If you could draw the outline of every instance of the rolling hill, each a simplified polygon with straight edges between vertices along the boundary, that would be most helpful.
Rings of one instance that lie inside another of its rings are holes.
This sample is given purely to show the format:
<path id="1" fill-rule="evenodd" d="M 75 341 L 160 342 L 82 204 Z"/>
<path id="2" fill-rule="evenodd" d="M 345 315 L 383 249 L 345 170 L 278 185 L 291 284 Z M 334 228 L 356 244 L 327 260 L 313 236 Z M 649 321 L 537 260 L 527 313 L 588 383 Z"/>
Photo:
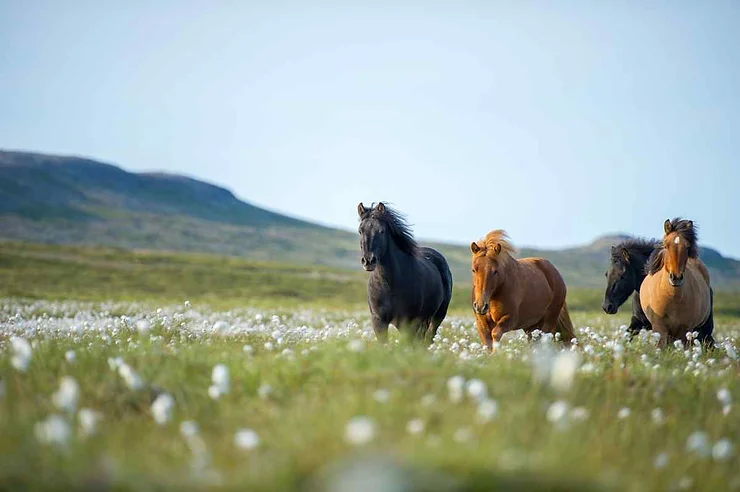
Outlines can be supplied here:
<path id="1" fill-rule="evenodd" d="M 240 200 L 224 188 L 182 176 L 162 173 L 132 173 L 115 166 L 88 159 L 19 152 L 0 151 L 0 239 L 57 244 L 97 245 L 127 248 L 201 252 L 285 263 L 322 265 L 359 270 L 357 236 L 351 232 L 328 228 L 265 210 Z M 605 236 L 586 246 L 559 250 L 521 249 L 522 256 L 545 256 L 561 270 L 569 286 L 601 288 L 610 245 L 619 240 L 620 236 Z M 724 257 L 715 250 L 704 248 L 700 254 L 711 270 L 714 284 L 720 290 L 740 290 L 740 261 Z M 430 243 L 447 255 L 457 282 L 469 282 L 469 254 L 467 246 Z"/>

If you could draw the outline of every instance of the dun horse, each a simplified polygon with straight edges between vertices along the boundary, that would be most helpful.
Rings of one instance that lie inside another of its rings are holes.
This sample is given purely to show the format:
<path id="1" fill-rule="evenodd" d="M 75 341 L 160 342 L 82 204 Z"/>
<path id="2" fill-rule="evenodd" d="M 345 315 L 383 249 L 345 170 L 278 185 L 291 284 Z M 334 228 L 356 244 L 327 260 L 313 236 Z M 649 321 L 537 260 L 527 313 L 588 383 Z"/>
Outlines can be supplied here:
<path id="1" fill-rule="evenodd" d="M 692 221 L 678 218 L 671 220 L 666 220 L 664 224 L 665 235 L 662 245 L 653 253 L 648 266 L 648 274 L 644 281 L 640 290 L 640 300 L 643 309 L 654 330 L 661 334 L 660 347 L 680 339 L 687 345 L 686 333 L 695 331 L 699 331 L 699 338 L 702 343 L 712 346 L 714 342 L 712 335 L 713 328 L 712 295 L 708 270 L 698 256 L 697 237 L 696 229 Z"/>
<path id="2" fill-rule="evenodd" d="M 408 226 L 399 214 L 382 203 L 368 209 L 361 203 L 357 206 L 360 219 L 359 232 L 361 237 L 362 265 L 366 271 L 371 272 L 368 282 L 368 301 L 374 330 L 379 341 L 387 341 L 387 329 L 391 323 L 400 331 L 408 329 L 416 338 L 431 341 L 446 315 L 452 294 L 453 279 L 447 262 L 443 255 L 431 248 L 418 246 Z"/>
<path id="3" fill-rule="evenodd" d="M 504 231 L 496 230 L 487 234 L 484 240 L 471 243 L 473 280 L 472 301 L 479 333 L 482 341 L 491 350 L 494 342 L 498 343 L 504 333 L 521 328 L 528 334 L 537 329 L 550 333 L 559 333 L 564 343 L 570 343 L 575 336 L 566 303 L 566 285 L 561 275 L 548 260 L 541 258 L 515 259 L 515 250 Z"/>
<path id="4" fill-rule="evenodd" d="M 641 307 L 640 298 L 640 288 L 647 274 L 646 265 L 652 253 L 660 243 L 654 240 L 650 241 L 639 239 L 627 239 L 611 248 L 610 264 L 609 269 L 606 273 L 607 283 L 604 300 L 602 307 L 605 312 L 611 315 L 616 314 L 619 308 L 632 295 L 632 316 L 629 326 L 629 332 L 632 337 L 642 329 L 651 330 L 651 326 Z"/>

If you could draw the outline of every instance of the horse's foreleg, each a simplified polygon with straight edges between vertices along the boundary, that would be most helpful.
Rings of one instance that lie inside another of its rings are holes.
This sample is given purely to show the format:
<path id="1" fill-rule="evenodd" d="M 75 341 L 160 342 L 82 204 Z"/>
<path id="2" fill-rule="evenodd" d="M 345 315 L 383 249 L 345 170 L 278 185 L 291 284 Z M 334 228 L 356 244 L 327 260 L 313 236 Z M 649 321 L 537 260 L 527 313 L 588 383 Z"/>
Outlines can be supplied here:
<path id="1" fill-rule="evenodd" d="M 389 322 L 383 321 L 379 316 L 372 316 L 372 322 L 373 328 L 377 339 L 382 343 L 386 343 L 388 339 L 388 334 Z"/>
<path id="2" fill-rule="evenodd" d="M 491 331 L 491 337 L 493 341 L 498 345 L 503 335 L 508 332 L 516 329 L 516 321 L 513 317 L 509 315 L 505 315 L 499 319 Z"/>
<path id="3" fill-rule="evenodd" d="M 475 317 L 478 330 L 481 341 L 486 347 L 489 351 L 492 350 L 492 331 L 495 325 L 492 319 L 487 315 L 482 315 L 476 314 Z"/>

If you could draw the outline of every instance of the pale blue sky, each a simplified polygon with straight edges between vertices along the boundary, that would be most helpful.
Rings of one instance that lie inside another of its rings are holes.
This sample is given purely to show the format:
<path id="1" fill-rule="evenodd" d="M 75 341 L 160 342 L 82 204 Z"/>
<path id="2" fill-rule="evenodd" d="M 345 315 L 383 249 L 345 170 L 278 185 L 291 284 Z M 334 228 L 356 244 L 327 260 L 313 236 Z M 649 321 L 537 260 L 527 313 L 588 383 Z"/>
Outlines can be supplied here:
<path id="1" fill-rule="evenodd" d="M 506 228 L 516 244 L 555 247 L 585 243 L 602 234 L 619 231 L 650 236 L 661 235 L 663 219 L 682 214 L 701 225 L 703 243 L 740 258 L 740 227 L 734 225 L 740 205 L 737 189 L 740 178 L 740 2 L 381 2 L 373 7 L 349 7 L 333 1 L 306 7 L 307 2 L 124 1 L 0 1 L 0 147 L 89 156 L 136 170 L 164 170 L 186 174 L 229 187 L 241 198 L 270 209 L 352 230 L 356 228 L 356 202 L 390 201 L 407 214 L 418 236 L 468 243 L 494 228 Z"/>

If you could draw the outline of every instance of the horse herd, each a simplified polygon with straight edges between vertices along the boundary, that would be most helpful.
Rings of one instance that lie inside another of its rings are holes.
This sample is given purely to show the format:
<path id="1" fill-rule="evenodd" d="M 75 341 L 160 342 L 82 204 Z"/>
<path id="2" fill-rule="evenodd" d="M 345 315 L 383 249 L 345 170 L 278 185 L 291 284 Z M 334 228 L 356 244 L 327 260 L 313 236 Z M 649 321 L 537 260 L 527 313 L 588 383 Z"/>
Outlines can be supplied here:
<path id="1" fill-rule="evenodd" d="M 633 314 L 629 327 L 632 336 L 643 329 L 652 330 L 660 335 L 659 347 L 680 340 L 686 344 L 690 333 L 697 333 L 698 341 L 707 346 L 713 346 L 713 293 L 707 268 L 698 257 L 697 229 L 691 220 L 678 219 L 665 220 L 663 241 L 629 239 L 612 247 L 603 309 L 608 314 L 615 314 L 620 306 L 632 295 Z M 422 340 L 431 341 L 445 317 L 452 297 L 453 278 L 446 259 L 435 249 L 418 246 L 408 225 L 400 214 L 381 202 L 373 206 L 358 205 L 363 268 L 370 273 L 368 284 L 368 302 L 374 331 L 380 341 L 386 341 L 389 324 Z M 545 258 L 515 258 L 516 251 L 503 230 L 495 230 L 470 245 L 473 283 L 471 297 L 472 306 L 481 341 L 491 351 L 506 332 L 522 328 L 529 337 L 535 329 L 550 333 L 567 345 L 576 338 L 566 303 L 566 285 L 559 271 Z"/>

